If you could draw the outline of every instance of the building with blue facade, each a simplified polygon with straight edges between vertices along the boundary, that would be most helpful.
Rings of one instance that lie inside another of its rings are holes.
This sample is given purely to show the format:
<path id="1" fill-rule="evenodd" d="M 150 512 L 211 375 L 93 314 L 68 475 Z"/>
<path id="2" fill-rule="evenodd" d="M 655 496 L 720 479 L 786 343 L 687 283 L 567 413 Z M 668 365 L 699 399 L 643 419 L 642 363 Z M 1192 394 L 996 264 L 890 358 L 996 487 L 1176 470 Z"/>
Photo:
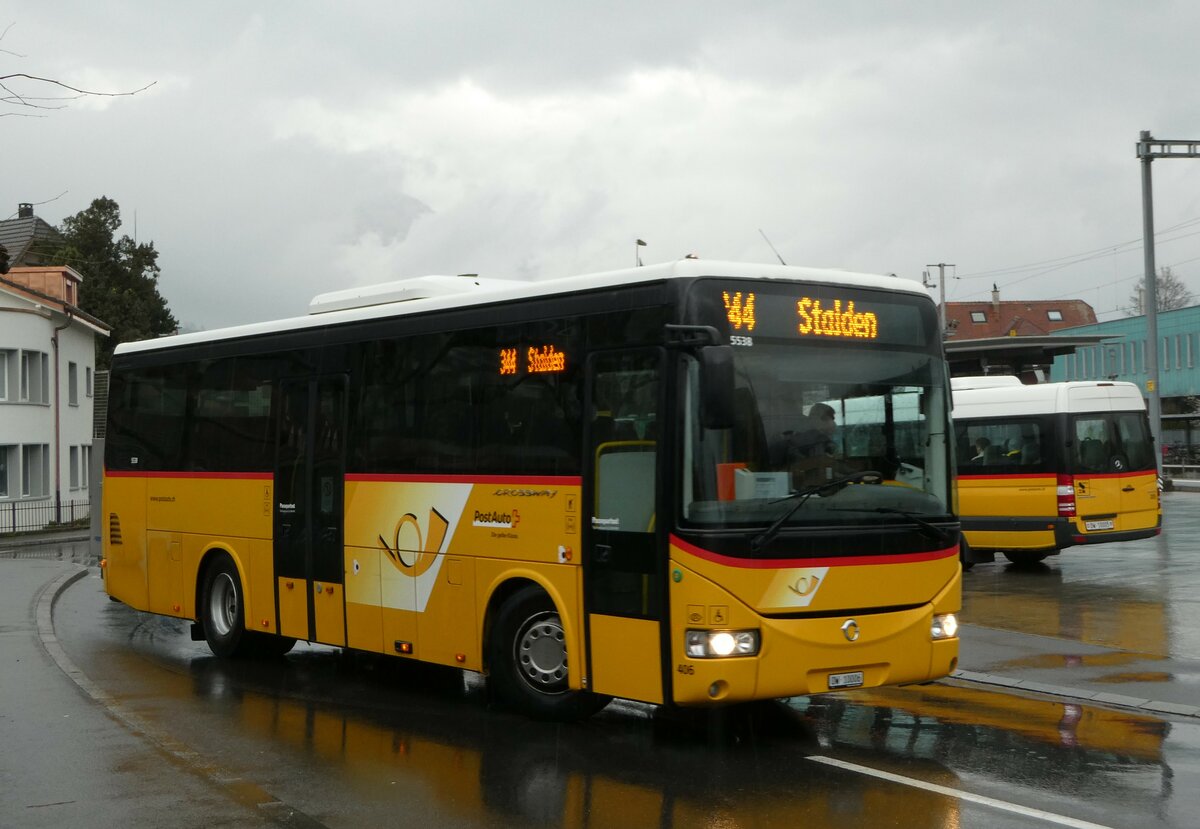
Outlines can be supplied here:
<path id="1" fill-rule="evenodd" d="M 1136 316 L 1054 331 L 1053 336 L 1089 334 L 1106 335 L 1102 343 L 1077 347 L 1073 352 L 1055 357 L 1050 374 L 1050 381 L 1111 379 L 1135 383 L 1146 396 L 1149 377 L 1146 359 L 1147 348 L 1158 348 L 1159 382 L 1163 418 L 1162 431 L 1167 472 L 1174 466 L 1177 474 L 1200 473 L 1200 305 L 1158 313 L 1158 343 L 1147 344 L 1146 317 Z M 1195 470 L 1185 470 L 1185 466 L 1196 466 Z"/>

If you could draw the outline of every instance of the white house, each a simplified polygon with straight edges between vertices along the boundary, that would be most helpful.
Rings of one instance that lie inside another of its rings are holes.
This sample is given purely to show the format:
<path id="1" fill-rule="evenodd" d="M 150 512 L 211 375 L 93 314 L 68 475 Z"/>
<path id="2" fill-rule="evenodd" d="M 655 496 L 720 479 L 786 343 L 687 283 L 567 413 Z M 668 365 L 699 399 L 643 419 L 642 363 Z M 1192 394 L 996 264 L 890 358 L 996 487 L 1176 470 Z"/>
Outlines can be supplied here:
<path id="1" fill-rule="evenodd" d="M 96 337 L 108 336 L 109 327 L 77 308 L 80 274 L 65 266 L 17 266 L 0 278 L 0 532 L 41 527 L 53 521 L 64 522 L 86 518 L 92 450 Z"/>

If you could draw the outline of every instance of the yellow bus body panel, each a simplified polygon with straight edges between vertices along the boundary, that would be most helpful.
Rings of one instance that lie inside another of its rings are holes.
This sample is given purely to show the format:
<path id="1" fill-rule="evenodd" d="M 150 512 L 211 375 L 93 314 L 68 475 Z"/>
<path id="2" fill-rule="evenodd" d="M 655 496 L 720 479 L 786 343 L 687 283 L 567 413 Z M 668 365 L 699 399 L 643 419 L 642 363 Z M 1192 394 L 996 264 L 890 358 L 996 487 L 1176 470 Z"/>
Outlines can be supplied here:
<path id="1" fill-rule="evenodd" d="M 583 665 L 582 598 L 578 548 L 579 479 L 475 482 L 467 478 L 422 480 L 405 476 L 349 476 L 345 488 L 345 550 L 347 641 L 351 646 L 395 655 L 403 645 L 411 649 L 409 656 L 431 662 L 479 671 L 485 668 L 483 651 L 485 615 L 494 594 L 515 579 L 541 585 L 560 612 L 573 665 Z M 583 670 L 570 671 L 571 687 L 581 687 Z"/>
<path id="2" fill-rule="evenodd" d="M 1132 473 L 1093 475 L 1079 474 L 1074 477 L 1077 515 L 1073 521 L 1076 533 L 1086 536 L 1102 537 L 1106 532 L 1135 531 L 1153 528 L 1161 524 L 1161 510 L 1156 471 L 1144 471 Z M 1112 530 L 1087 530 L 1086 521 L 1095 518 L 1107 518 L 1115 521 Z"/>
<path id="3" fill-rule="evenodd" d="M 312 603 L 314 614 L 316 641 L 322 643 L 341 647 L 346 645 L 345 622 L 344 591 L 342 585 L 323 582 L 312 582 Z"/>
<path id="4" fill-rule="evenodd" d="M 962 517 L 1029 518 L 1045 517 L 1044 525 L 1036 529 L 1030 527 L 1008 530 L 973 530 L 964 532 L 968 544 L 974 549 L 1000 549 L 1029 551 L 1055 549 L 1057 545 L 1054 528 L 1057 521 L 1057 477 L 1052 474 L 1032 474 L 958 477 L 957 485 L 959 512 Z"/>
<path id="5" fill-rule="evenodd" d="M 307 596 L 309 592 L 309 583 L 303 579 L 286 577 L 278 579 L 279 613 L 279 634 L 302 640 L 307 640 L 309 633 Z"/>
<path id="6" fill-rule="evenodd" d="M 109 595 L 139 610 L 149 610 L 148 563 L 146 545 L 146 478 L 132 477 L 107 477 L 103 485 L 104 527 L 105 588 Z"/>
<path id="7" fill-rule="evenodd" d="M 830 691 L 830 674 L 863 672 L 863 687 L 918 682 L 945 676 L 957 666 L 958 638 L 931 641 L 930 631 L 933 615 L 959 612 L 961 605 L 961 568 L 954 548 L 933 555 L 878 557 L 867 563 L 811 567 L 773 568 L 729 565 L 673 545 L 671 551 L 671 640 L 675 702 L 682 705 L 782 697 Z M 758 657 L 703 659 L 687 657 L 684 637 L 688 628 L 759 629 L 762 646 Z M 849 641 L 842 625 L 853 618 L 859 631 L 857 640 Z M 905 610 L 878 612 L 870 608 L 908 606 Z"/>
<path id="8" fill-rule="evenodd" d="M 593 649 L 591 654 L 592 668 L 597 679 L 592 690 L 604 694 L 659 704 L 663 702 L 660 626 L 659 621 L 595 614 L 591 614 L 589 620 Z"/>
<path id="9" fill-rule="evenodd" d="M 959 476 L 957 486 L 960 513 L 968 527 L 973 519 L 1018 519 L 1026 522 L 1022 527 L 1009 529 L 969 529 L 963 532 L 970 547 L 980 550 L 1045 551 L 1059 549 L 1060 542 L 1054 528 L 1064 520 L 1070 524 L 1070 536 L 1081 538 L 1073 543 L 1102 542 L 1106 535 L 1151 530 L 1161 524 L 1161 508 L 1155 472 L 1114 474 L 1081 474 L 1072 476 L 1077 515 L 1064 519 L 1058 517 L 1057 475 L 1045 473 L 1026 475 L 979 475 Z M 1103 528 L 1088 528 L 1088 522 L 1111 522 Z"/>

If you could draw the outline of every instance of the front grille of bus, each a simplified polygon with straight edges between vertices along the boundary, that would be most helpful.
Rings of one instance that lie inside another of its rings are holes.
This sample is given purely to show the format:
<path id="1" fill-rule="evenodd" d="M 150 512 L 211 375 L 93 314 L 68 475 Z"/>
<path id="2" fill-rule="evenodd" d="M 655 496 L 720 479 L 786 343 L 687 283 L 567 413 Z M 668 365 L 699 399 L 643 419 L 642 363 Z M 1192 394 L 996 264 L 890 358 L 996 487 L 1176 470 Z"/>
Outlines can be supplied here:
<path id="1" fill-rule="evenodd" d="M 923 604 L 904 605 L 862 608 L 847 608 L 823 611 L 809 612 L 802 612 L 762 613 L 763 618 L 778 619 L 814 619 L 853 616 L 862 618 L 866 617 L 911 611 L 925 607 L 924 603 Z"/>
<path id="2" fill-rule="evenodd" d="M 122 545 L 122 537 L 119 516 L 115 513 L 110 513 L 109 518 L 109 543 L 112 545 Z"/>

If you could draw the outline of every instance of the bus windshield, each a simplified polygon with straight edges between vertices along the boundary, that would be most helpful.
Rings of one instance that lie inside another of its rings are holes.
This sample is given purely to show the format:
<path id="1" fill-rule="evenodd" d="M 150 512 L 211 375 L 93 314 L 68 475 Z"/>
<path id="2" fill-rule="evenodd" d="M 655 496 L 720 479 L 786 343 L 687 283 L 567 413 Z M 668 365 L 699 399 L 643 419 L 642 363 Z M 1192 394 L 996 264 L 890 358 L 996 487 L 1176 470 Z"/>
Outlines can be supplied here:
<path id="1" fill-rule="evenodd" d="M 751 348 L 735 348 L 734 425 L 726 429 L 704 429 L 697 416 L 698 367 L 693 363 L 687 375 L 682 516 L 686 525 L 707 529 L 759 527 L 776 521 L 802 498 L 804 502 L 786 519 L 786 527 L 889 525 L 915 516 L 922 520 L 951 517 L 946 371 L 941 356 L 922 350 L 754 340 Z"/>

